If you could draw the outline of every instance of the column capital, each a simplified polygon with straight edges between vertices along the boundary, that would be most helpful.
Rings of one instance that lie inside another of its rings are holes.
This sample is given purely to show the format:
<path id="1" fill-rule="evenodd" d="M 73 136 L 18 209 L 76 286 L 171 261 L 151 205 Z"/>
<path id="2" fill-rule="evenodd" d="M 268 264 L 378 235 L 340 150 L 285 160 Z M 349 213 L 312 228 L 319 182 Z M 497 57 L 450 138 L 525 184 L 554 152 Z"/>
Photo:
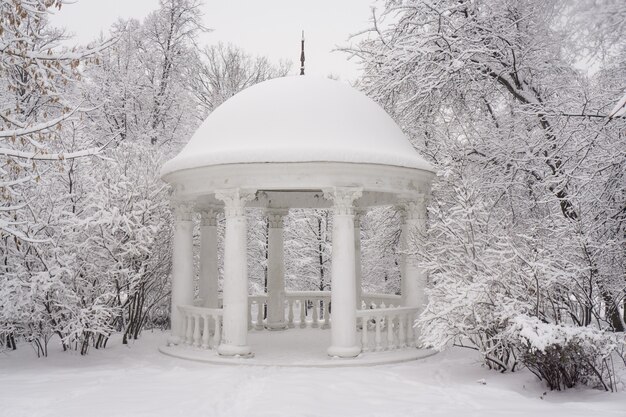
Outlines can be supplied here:
<path id="1" fill-rule="evenodd" d="M 283 223 L 284 218 L 288 213 L 288 209 L 276 208 L 266 208 L 265 213 L 268 219 L 270 228 L 283 228 Z"/>
<path id="2" fill-rule="evenodd" d="M 217 226 L 217 216 L 219 212 L 218 207 L 212 206 L 207 207 L 201 207 L 197 210 L 201 213 L 201 226 Z"/>
<path id="3" fill-rule="evenodd" d="M 332 201 L 334 205 L 334 213 L 337 215 L 354 215 L 355 210 L 354 207 L 354 201 L 362 196 L 362 188 L 358 187 L 332 187 L 334 188 L 324 189 L 324 198 Z"/>
<path id="4" fill-rule="evenodd" d="M 224 202 L 224 210 L 226 217 L 234 217 L 243 216 L 246 203 L 255 199 L 256 190 L 233 188 L 233 189 L 216 190 L 215 194 L 215 198 Z"/>
<path id="5" fill-rule="evenodd" d="M 174 219 L 176 221 L 191 221 L 194 210 L 193 204 L 189 202 L 172 200 L 171 203 L 173 209 Z"/>

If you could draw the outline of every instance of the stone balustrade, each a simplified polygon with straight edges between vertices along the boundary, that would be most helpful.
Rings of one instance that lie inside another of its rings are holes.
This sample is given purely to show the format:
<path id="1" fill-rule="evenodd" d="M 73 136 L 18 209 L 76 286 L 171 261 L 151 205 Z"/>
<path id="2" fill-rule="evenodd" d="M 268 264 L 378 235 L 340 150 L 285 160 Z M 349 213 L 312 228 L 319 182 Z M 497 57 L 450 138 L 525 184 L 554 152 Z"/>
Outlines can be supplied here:
<path id="1" fill-rule="evenodd" d="M 309 327 L 316 328 L 320 327 L 324 329 L 330 327 L 330 308 L 331 292 L 327 291 L 298 291 L 296 292 L 286 292 L 285 299 L 287 309 L 286 312 L 287 315 L 286 320 L 288 327 L 293 328 L 297 325 L 301 328 Z"/>
<path id="2" fill-rule="evenodd" d="M 416 334 L 413 327 L 414 322 L 420 309 L 416 307 L 386 307 L 380 304 L 380 307 L 374 309 L 368 308 L 357 310 L 357 321 L 358 325 L 361 329 L 361 344 L 363 352 L 374 351 L 392 350 L 412 347 L 416 347 Z"/>
<path id="3" fill-rule="evenodd" d="M 186 305 L 182 305 L 177 307 L 183 317 L 183 324 L 184 334 L 182 338 L 183 343 L 188 345 L 205 349 L 216 349 L 220 344 L 222 337 L 222 332 L 223 310 L 220 308 L 209 308 Z"/>
<path id="4" fill-rule="evenodd" d="M 308 327 L 315 328 L 321 327 L 323 329 L 330 327 L 330 292 L 326 291 L 297 291 L 297 292 L 285 292 L 285 321 L 289 328 L 299 327 L 304 328 Z M 248 297 L 249 316 L 248 323 L 248 328 L 259 330 L 263 329 L 268 299 L 267 295 L 252 295 Z"/>
<path id="5" fill-rule="evenodd" d="M 286 291 L 285 296 L 285 321 L 289 328 L 299 327 L 304 328 L 308 327 L 325 329 L 331 326 L 331 291 Z M 248 329 L 263 330 L 266 316 L 268 298 L 267 294 L 248 295 Z M 361 309 L 375 309 L 399 306 L 401 302 L 401 297 L 393 294 L 364 294 L 361 298 Z"/>
<path id="6" fill-rule="evenodd" d="M 361 303 L 362 308 L 356 311 L 357 327 L 360 331 L 362 352 L 391 350 L 416 347 L 416 335 L 413 325 L 419 311 L 418 307 L 400 307 L 400 296 L 386 294 L 363 294 Z M 294 291 L 285 293 L 285 321 L 288 327 L 331 328 L 331 291 Z M 181 338 L 184 344 L 205 349 L 214 349 L 219 345 L 222 335 L 223 309 L 185 305 L 177 307 L 183 317 L 183 334 Z M 268 298 L 263 294 L 248 296 L 249 329 L 263 330 Z"/>

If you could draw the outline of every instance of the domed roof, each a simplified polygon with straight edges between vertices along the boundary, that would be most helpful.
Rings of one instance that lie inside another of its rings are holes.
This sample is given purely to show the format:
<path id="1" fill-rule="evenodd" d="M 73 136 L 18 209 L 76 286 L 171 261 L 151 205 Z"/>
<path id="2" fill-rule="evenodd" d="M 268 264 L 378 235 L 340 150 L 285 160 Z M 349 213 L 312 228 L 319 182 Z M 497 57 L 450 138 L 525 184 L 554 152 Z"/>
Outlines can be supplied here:
<path id="1" fill-rule="evenodd" d="M 328 79 L 305 76 L 292 76 L 265 81 L 248 88 L 237 94 L 215 109 L 201 125 L 181 152 L 163 166 L 162 175 L 182 170 L 214 165 L 243 163 L 294 162 L 340 162 L 390 165 L 432 171 L 432 166 L 419 155 L 397 125 L 381 107 L 362 93 L 341 82 Z"/>

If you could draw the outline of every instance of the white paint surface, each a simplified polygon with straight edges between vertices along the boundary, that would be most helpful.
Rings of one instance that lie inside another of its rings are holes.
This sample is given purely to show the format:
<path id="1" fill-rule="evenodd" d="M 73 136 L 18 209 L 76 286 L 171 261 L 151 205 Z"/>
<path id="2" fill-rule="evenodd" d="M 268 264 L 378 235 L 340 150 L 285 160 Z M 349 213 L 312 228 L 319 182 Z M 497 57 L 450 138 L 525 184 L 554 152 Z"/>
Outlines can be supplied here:
<path id="1" fill-rule="evenodd" d="M 247 342 L 248 328 L 248 282 L 246 257 L 247 233 L 247 220 L 240 212 L 235 215 L 226 213 L 226 219 L 224 245 L 224 270 L 223 293 L 223 339 L 218 349 L 219 354 L 227 356 L 240 355 L 244 356 L 250 354 L 251 350 Z"/>
<path id="2" fill-rule="evenodd" d="M 184 317 L 176 306 L 183 305 L 191 305 L 193 302 L 194 290 L 193 247 L 193 222 L 188 219 L 180 219 L 176 218 L 175 222 L 173 239 L 171 301 L 171 315 L 172 331 L 173 341 L 177 337 L 183 337 L 185 332 L 184 323 Z"/>

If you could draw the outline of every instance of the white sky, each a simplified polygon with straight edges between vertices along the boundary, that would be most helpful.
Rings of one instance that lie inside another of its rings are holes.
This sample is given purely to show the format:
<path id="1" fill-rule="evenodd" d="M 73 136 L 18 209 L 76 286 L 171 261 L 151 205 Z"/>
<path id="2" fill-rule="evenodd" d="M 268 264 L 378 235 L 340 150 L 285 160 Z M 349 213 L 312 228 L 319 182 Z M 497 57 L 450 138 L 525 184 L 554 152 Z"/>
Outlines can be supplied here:
<path id="1" fill-rule="evenodd" d="M 347 46 L 349 36 L 370 26 L 371 6 L 375 0 L 205 0 L 204 13 L 204 24 L 215 31 L 201 37 L 201 43 L 229 42 L 241 47 L 253 55 L 265 55 L 275 62 L 282 58 L 293 61 L 292 71 L 296 73 L 299 68 L 299 58 L 301 30 L 305 30 L 306 46 L 306 73 L 319 76 L 335 75 L 346 81 L 354 81 L 358 72 L 356 63 L 347 59 L 347 54 L 332 50 L 338 46 Z M 158 0 L 79 0 L 72 4 L 67 4 L 51 18 L 54 25 L 67 27 L 76 37 L 75 43 L 86 43 L 94 39 L 102 31 L 106 34 L 111 24 L 120 17 L 141 19 L 158 7 Z"/>

